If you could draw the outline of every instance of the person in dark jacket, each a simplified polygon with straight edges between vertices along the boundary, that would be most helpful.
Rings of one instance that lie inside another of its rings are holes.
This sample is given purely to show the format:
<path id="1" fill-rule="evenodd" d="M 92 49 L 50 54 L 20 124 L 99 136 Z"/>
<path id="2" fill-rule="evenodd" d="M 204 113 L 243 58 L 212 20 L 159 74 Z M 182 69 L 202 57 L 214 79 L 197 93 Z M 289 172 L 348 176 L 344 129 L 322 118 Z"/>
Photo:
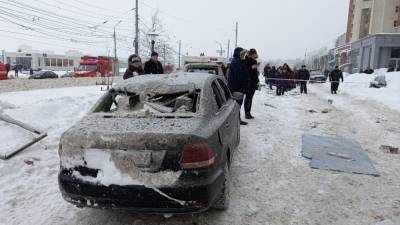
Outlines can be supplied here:
<path id="1" fill-rule="evenodd" d="M 18 65 L 16 65 L 14 66 L 15 78 L 18 78 L 19 70 L 19 69 Z"/>
<path id="2" fill-rule="evenodd" d="M 338 66 L 336 66 L 334 70 L 330 73 L 329 78 L 330 83 L 331 81 L 331 93 L 333 94 L 337 94 L 337 91 L 339 87 L 340 81 L 344 82 L 343 74 L 341 70 L 340 70 Z"/>
<path id="3" fill-rule="evenodd" d="M 269 87 L 272 91 L 273 90 L 272 85 L 272 79 L 271 81 L 272 73 L 272 69 L 270 65 L 271 64 L 267 64 L 264 68 L 264 72 L 265 82 Z"/>
<path id="4" fill-rule="evenodd" d="M 134 54 L 130 56 L 128 60 L 128 65 L 129 65 L 123 77 L 124 80 L 131 78 L 135 76 L 142 75 L 144 74 L 144 71 L 142 67 L 142 62 L 140 57 Z"/>
<path id="5" fill-rule="evenodd" d="M 248 71 L 244 62 L 240 57 L 241 53 L 244 49 L 240 47 L 239 47 L 234 50 L 233 58 L 230 64 L 228 71 L 228 86 L 235 99 L 240 106 L 242 106 L 243 102 L 243 98 L 246 91 L 247 84 L 249 75 L 248 76 Z M 240 124 L 242 125 L 246 125 L 249 124 L 245 122 L 240 119 Z"/>
<path id="6" fill-rule="evenodd" d="M 164 74 L 164 70 L 162 65 L 161 62 L 158 61 L 158 58 L 159 56 L 157 52 L 153 52 L 151 55 L 151 59 L 145 63 L 145 68 L 144 66 L 145 74 Z"/>
<path id="7" fill-rule="evenodd" d="M 253 119 L 255 118 L 251 115 L 251 111 L 253 99 L 255 93 L 258 88 L 259 84 L 259 73 L 258 69 L 259 65 L 257 61 L 258 55 L 256 50 L 251 48 L 247 55 L 245 61 L 248 72 L 249 77 L 248 78 L 248 86 L 246 91 L 246 95 L 244 104 L 245 110 L 245 118 L 248 119 Z"/>
<path id="8" fill-rule="evenodd" d="M 298 78 L 300 81 L 300 88 L 301 94 L 305 93 L 305 94 L 309 93 L 307 91 L 307 84 L 310 79 L 310 72 L 307 70 L 305 65 L 303 65 L 301 69 L 301 70 L 298 71 Z"/>
<path id="9" fill-rule="evenodd" d="M 276 95 L 279 96 L 284 95 L 285 88 L 284 90 L 284 88 L 285 80 L 282 79 L 285 79 L 283 75 L 282 68 L 283 67 L 278 67 L 277 71 L 275 75 L 276 81 L 275 80 L 276 86 Z"/>
<path id="10" fill-rule="evenodd" d="M 7 75 L 8 77 L 8 73 L 9 73 L 11 69 L 11 66 L 8 62 L 6 65 L 5 63 L 6 73 L 7 71 Z"/>

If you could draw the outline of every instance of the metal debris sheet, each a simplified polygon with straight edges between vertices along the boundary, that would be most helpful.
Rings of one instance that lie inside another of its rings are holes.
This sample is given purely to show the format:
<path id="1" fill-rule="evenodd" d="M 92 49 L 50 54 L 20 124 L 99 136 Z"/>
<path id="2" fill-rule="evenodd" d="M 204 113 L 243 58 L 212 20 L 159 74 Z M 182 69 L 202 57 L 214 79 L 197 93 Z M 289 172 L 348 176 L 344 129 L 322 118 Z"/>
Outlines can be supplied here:
<path id="1" fill-rule="evenodd" d="M 379 176 L 379 172 L 374 167 L 366 152 L 362 148 L 360 144 L 355 140 L 340 138 L 317 136 L 316 135 L 304 134 L 302 138 L 302 155 L 306 158 L 311 159 L 310 168 L 345 172 L 350 173 L 371 175 L 375 176 Z"/>

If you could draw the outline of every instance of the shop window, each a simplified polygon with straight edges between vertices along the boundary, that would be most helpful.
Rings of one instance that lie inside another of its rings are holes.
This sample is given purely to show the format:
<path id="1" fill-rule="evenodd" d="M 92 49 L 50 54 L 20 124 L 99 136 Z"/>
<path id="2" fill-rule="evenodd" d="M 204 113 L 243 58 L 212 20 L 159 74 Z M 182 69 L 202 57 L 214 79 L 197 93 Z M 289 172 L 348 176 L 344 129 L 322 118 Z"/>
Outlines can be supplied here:
<path id="1" fill-rule="evenodd" d="M 50 59 L 49 58 L 45 58 L 44 60 L 45 64 L 46 67 L 50 67 Z"/>
<path id="2" fill-rule="evenodd" d="M 74 63 L 73 60 L 70 59 L 69 62 L 69 67 L 74 67 Z"/>
<path id="3" fill-rule="evenodd" d="M 63 67 L 69 67 L 69 64 L 68 59 L 63 59 Z"/>
<path id="4" fill-rule="evenodd" d="M 51 61 L 51 65 L 52 67 L 56 67 L 57 65 L 57 60 L 54 58 L 52 58 Z"/>
<path id="5" fill-rule="evenodd" d="M 394 22 L 394 27 L 398 27 L 398 21 L 396 19 Z"/>
<path id="6" fill-rule="evenodd" d="M 61 59 L 57 59 L 57 67 L 62 67 L 63 65 L 63 60 Z"/>

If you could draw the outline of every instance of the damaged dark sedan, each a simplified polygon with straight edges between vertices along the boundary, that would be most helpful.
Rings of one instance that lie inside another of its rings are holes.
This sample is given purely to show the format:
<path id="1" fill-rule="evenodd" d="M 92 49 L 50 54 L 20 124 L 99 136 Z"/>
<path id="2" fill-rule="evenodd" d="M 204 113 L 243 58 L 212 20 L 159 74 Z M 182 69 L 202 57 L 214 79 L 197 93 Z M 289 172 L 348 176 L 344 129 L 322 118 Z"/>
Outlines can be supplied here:
<path id="1" fill-rule="evenodd" d="M 232 97 L 225 83 L 220 77 L 208 74 L 179 73 L 168 75 L 148 75 L 135 77 L 116 85 L 99 100 L 89 114 L 62 135 L 59 148 L 60 162 L 59 185 L 63 198 L 67 201 L 79 207 L 87 207 L 107 209 L 125 209 L 143 213 L 193 213 L 206 211 L 211 208 L 226 209 L 229 204 L 229 181 L 230 167 L 234 153 L 240 142 L 239 107 Z"/>

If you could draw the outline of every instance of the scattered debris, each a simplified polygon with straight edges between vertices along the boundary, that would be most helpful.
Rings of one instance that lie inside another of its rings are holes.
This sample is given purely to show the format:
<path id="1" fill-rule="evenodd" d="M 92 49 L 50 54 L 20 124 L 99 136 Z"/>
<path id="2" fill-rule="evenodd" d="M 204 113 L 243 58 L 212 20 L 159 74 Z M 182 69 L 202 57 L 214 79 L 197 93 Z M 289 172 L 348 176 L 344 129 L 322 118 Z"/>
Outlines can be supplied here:
<path id="1" fill-rule="evenodd" d="M 0 120 L 10 123 L 29 131 L 37 135 L 39 135 L 38 136 L 28 143 L 20 147 L 15 150 L 0 156 L 0 159 L 6 160 L 9 159 L 20 152 L 24 150 L 43 139 L 47 137 L 47 133 L 37 130 L 39 129 L 34 128 L 27 124 L 23 123 L 3 114 L 0 114 Z"/>
<path id="2" fill-rule="evenodd" d="M 321 113 L 326 114 L 331 112 L 333 110 L 329 109 L 324 109 L 324 111 L 323 109 Z"/>
<path id="3" fill-rule="evenodd" d="M 332 105 L 333 104 L 333 100 L 331 99 L 329 99 L 328 102 Z"/>
<path id="4" fill-rule="evenodd" d="M 26 160 L 28 159 L 24 160 L 25 164 L 32 166 L 34 165 L 34 161 L 30 160 Z"/>
<path id="5" fill-rule="evenodd" d="M 313 127 L 313 129 L 318 127 L 318 126 L 322 124 L 323 123 L 317 122 L 311 122 L 310 125 L 312 129 Z"/>
<path id="6" fill-rule="evenodd" d="M 399 154 L 399 148 L 398 148 L 391 146 L 383 145 L 379 148 L 382 150 L 386 152 L 386 153 L 395 154 Z"/>
<path id="7" fill-rule="evenodd" d="M 263 105 L 276 109 L 276 107 L 272 105 L 266 103 Z"/>
<path id="8" fill-rule="evenodd" d="M 311 109 L 307 112 L 312 113 L 318 113 L 318 112 L 312 109 Z"/>
<path id="9" fill-rule="evenodd" d="M 303 157 L 311 159 L 310 167 L 314 169 L 320 169 L 344 172 L 358 174 L 364 174 L 368 175 L 379 176 L 378 172 L 373 165 L 366 152 L 364 151 L 359 143 L 353 140 L 340 138 L 326 137 L 307 134 L 303 135 L 302 152 Z"/>

